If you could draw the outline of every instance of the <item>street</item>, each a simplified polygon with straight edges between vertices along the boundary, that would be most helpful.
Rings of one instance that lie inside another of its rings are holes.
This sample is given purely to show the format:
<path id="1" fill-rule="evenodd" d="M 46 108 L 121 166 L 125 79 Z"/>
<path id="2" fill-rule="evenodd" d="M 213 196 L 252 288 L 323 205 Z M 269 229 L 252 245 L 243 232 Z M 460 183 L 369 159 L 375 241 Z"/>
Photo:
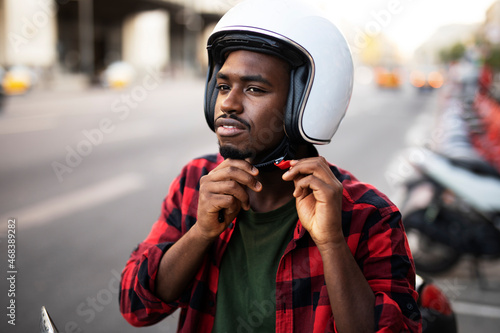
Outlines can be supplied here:
<path id="1" fill-rule="evenodd" d="M 0 180 L 0 270 L 9 280 L 2 278 L 0 284 L 2 318 L 0 332 L 34 332 L 38 331 L 40 308 L 45 306 L 61 332 L 175 332 L 177 316 L 173 316 L 152 327 L 140 330 L 132 327 L 121 317 L 118 307 L 119 278 L 128 256 L 137 244 L 145 238 L 160 212 L 161 203 L 173 179 L 189 159 L 217 151 L 216 137 L 206 125 L 203 113 L 204 79 L 159 79 L 155 73 L 149 73 L 131 87 L 121 91 L 94 88 L 83 91 L 33 91 L 27 95 L 8 98 L 0 118 Z M 408 143 L 408 133 L 414 133 L 415 127 L 425 125 L 439 105 L 439 91 L 423 95 L 406 86 L 398 90 L 381 90 L 371 85 L 356 84 L 348 113 L 330 145 L 319 147 L 320 153 L 333 163 L 352 172 L 358 179 L 373 184 L 392 198 L 395 193 L 394 174 L 389 170 Z M 435 278 L 450 298 L 458 316 L 459 332 L 494 332 L 500 324 L 500 288 L 483 292 L 472 278 L 468 261 L 464 261 L 454 271 Z M 483 262 L 485 275 L 493 282 L 500 282 L 500 270 L 498 261 Z M 15 229 L 15 256 L 8 257 L 8 228 Z"/>

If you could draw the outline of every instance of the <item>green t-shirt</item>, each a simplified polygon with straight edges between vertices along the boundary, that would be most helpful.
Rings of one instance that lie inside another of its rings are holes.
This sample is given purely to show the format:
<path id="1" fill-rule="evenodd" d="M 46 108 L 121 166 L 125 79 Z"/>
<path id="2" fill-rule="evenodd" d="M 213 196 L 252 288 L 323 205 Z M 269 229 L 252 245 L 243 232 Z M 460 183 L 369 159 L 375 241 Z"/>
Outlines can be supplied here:
<path id="1" fill-rule="evenodd" d="M 288 203 L 273 211 L 265 213 L 258 213 L 251 211 L 241 211 L 236 222 L 234 231 L 222 260 L 219 279 L 217 297 L 217 307 L 213 332 L 220 333 L 247 332 L 275 332 L 276 304 L 275 297 L 277 269 L 281 258 L 291 238 L 298 218 L 294 199 Z"/>

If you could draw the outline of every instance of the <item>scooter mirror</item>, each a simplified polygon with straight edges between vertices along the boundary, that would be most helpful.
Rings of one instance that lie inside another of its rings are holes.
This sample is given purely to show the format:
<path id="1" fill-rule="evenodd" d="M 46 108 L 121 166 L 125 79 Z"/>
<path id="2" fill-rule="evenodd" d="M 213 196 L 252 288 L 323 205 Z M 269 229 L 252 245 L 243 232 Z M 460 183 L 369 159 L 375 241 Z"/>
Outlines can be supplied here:
<path id="1" fill-rule="evenodd" d="M 40 326 L 40 333 L 58 333 L 58 331 L 55 325 L 49 315 L 45 307 L 43 305 L 41 309 Z"/>

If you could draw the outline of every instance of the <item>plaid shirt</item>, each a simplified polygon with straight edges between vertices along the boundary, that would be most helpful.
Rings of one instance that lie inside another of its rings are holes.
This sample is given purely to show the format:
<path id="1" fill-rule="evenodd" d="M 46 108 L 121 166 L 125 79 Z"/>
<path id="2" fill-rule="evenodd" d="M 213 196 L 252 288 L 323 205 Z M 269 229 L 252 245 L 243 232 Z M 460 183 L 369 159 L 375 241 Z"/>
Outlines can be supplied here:
<path id="1" fill-rule="evenodd" d="M 181 311 L 178 332 L 212 332 L 216 308 L 216 298 L 221 260 L 234 229 L 232 223 L 216 240 L 190 286 L 175 303 L 166 304 L 155 295 L 155 282 L 161 257 L 196 222 L 200 178 L 210 172 L 224 159 L 219 155 L 213 155 L 191 161 L 174 181 L 163 204 L 161 215 L 148 236 L 133 252 L 122 273 L 120 296 L 120 310 L 127 321 L 135 326 L 153 325 L 180 307 Z M 382 194 L 373 187 L 358 181 L 349 173 L 332 165 L 331 170 L 343 184 L 342 223 L 346 242 L 376 297 L 374 308 L 376 332 L 416 332 L 421 330 L 420 313 L 416 302 L 417 294 L 414 288 L 415 270 L 398 209 Z M 336 332 L 335 325 L 324 279 L 322 259 L 317 248 L 306 231 L 298 220 L 293 235 L 279 264 L 276 283 L 276 332 Z M 247 332 L 252 323 L 250 317 L 247 324 Z"/>

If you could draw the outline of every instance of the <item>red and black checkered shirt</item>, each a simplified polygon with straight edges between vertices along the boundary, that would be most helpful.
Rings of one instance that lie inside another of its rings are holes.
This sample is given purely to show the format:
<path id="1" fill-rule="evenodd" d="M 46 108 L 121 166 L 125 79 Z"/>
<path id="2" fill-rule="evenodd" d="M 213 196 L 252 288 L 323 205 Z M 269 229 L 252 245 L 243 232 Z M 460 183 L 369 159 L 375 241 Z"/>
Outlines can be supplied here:
<path id="1" fill-rule="evenodd" d="M 155 283 L 161 258 L 166 251 L 196 223 L 200 178 L 207 174 L 223 161 L 221 155 L 212 155 L 191 161 L 174 181 L 163 204 L 161 215 L 148 236 L 133 252 L 122 273 L 120 296 L 120 310 L 127 321 L 135 326 L 153 325 L 181 307 L 178 332 L 211 332 L 215 317 L 219 270 L 223 255 L 234 229 L 232 223 L 216 240 L 190 286 L 176 302 L 168 304 L 160 300 L 155 293 Z M 331 170 L 343 185 L 342 222 L 346 242 L 376 297 L 374 307 L 376 332 L 417 332 L 421 330 L 420 315 L 416 302 L 417 294 L 414 288 L 415 270 L 398 209 L 382 194 L 370 185 L 359 182 L 349 173 L 332 165 Z M 318 250 L 308 233 L 298 220 L 292 237 L 280 261 L 276 281 L 276 332 L 336 332 L 330 303 L 325 284 L 322 260 Z"/>

